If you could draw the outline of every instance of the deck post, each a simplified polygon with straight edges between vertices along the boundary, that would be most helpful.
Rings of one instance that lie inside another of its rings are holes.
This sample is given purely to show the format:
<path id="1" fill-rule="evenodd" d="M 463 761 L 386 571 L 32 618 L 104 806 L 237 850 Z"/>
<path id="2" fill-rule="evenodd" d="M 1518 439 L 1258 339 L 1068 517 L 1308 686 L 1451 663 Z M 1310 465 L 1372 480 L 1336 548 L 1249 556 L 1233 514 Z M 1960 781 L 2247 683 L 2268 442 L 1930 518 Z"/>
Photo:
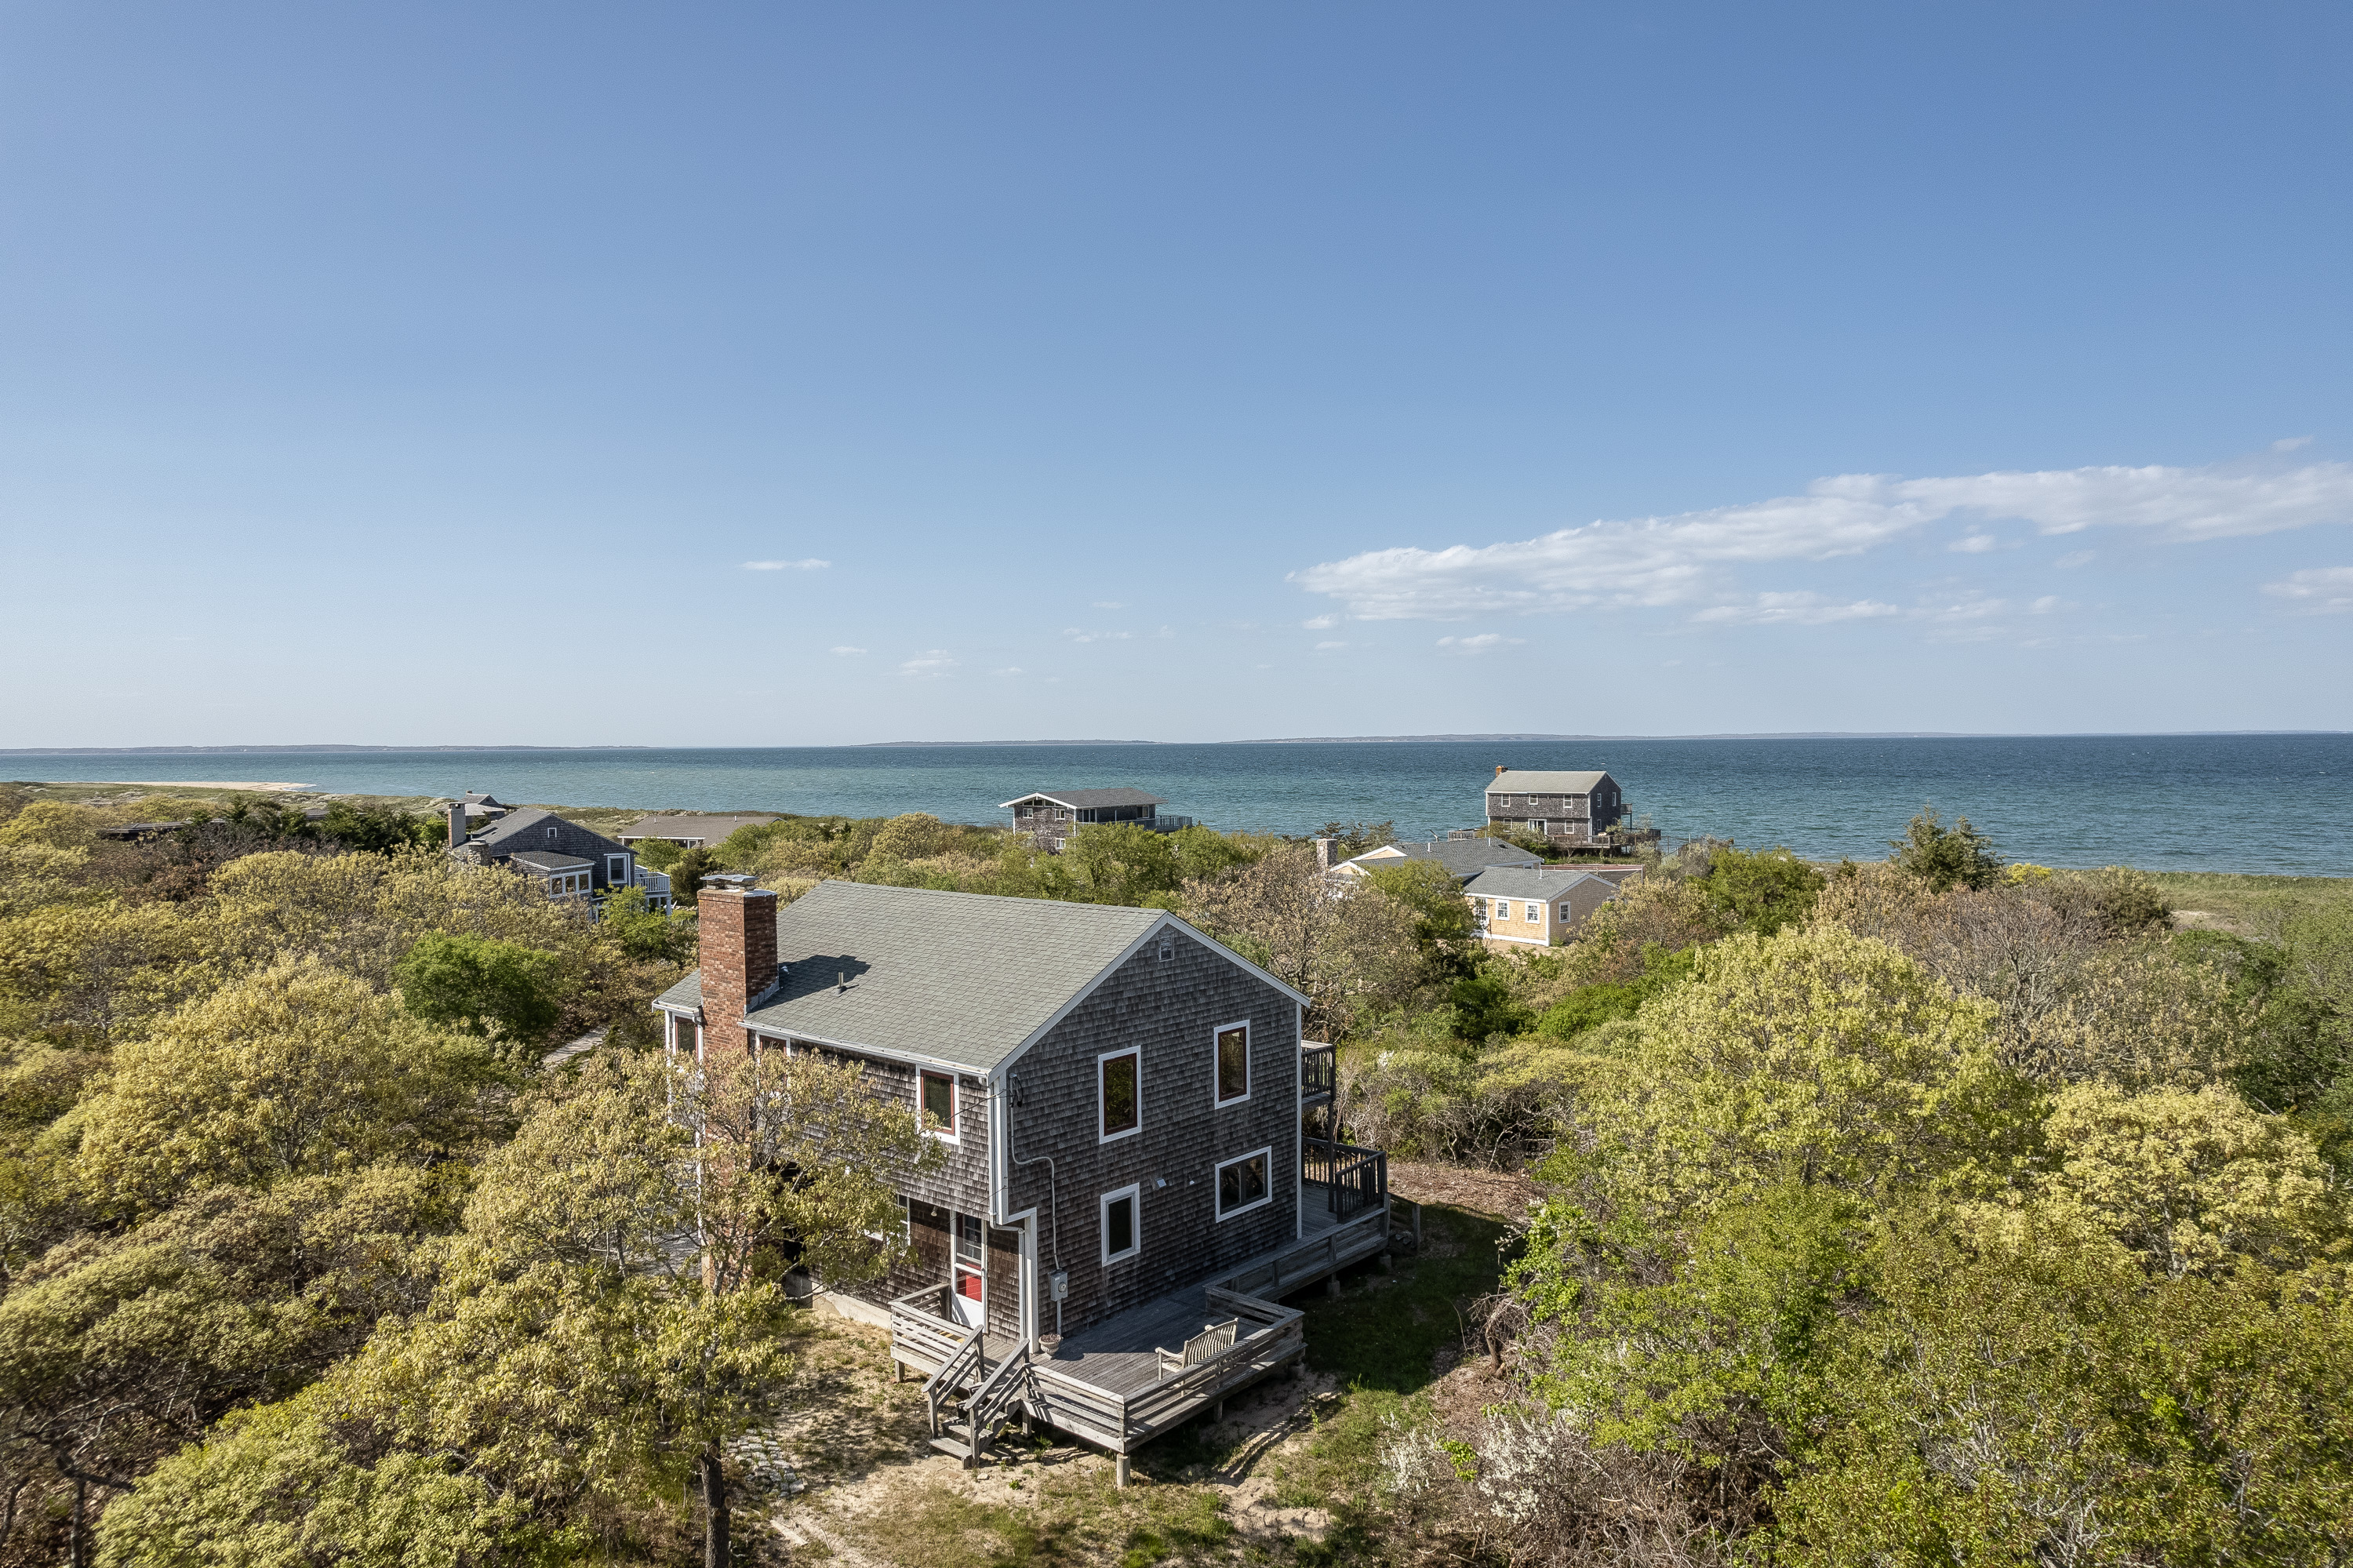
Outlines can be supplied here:
<path id="1" fill-rule="evenodd" d="M 1225 1401 L 1221 1398 L 1216 1402 L 1213 1411 L 1213 1424 L 1222 1423 L 1225 1410 Z"/>
<path id="2" fill-rule="evenodd" d="M 1392 1270 L 1392 1258 L 1390 1253 L 1385 1251 L 1378 1255 L 1377 1263 L 1381 1272 L 1385 1275 L 1390 1274 Z"/>
<path id="3" fill-rule="evenodd" d="M 1417 1201 L 1412 1204 L 1412 1232 L 1418 1252 L 1422 1243 L 1422 1204 Z"/>
<path id="4" fill-rule="evenodd" d="M 1123 1452 L 1115 1456 L 1115 1486 L 1120 1489 L 1125 1489 L 1130 1483 L 1130 1459 L 1128 1455 Z"/>
<path id="5" fill-rule="evenodd" d="M 1327 1277 L 1325 1282 L 1327 1298 L 1337 1298 L 1342 1295 L 1341 1283 L 1336 1271 Z"/>

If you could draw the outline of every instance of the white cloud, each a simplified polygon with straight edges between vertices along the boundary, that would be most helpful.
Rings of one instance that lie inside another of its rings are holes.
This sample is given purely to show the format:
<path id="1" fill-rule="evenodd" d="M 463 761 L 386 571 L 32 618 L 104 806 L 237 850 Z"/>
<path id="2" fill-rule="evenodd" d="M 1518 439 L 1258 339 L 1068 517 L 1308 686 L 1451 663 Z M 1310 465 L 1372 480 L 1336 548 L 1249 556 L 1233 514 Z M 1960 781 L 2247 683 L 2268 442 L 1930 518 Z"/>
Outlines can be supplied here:
<path id="1" fill-rule="evenodd" d="M 1340 618 L 1336 613 L 1328 613 L 1311 618 L 1301 622 L 1302 629 L 1314 630 L 1331 630 L 1338 624 Z"/>
<path id="2" fill-rule="evenodd" d="M 1155 638 L 1164 640 L 1174 639 L 1176 635 L 1170 626 L 1163 625 L 1153 634 Z"/>
<path id="3" fill-rule="evenodd" d="M 2300 569 L 2281 581 L 2263 585 L 2262 592 L 2286 600 L 2306 613 L 2353 613 L 2353 566 Z"/>
<path id="4" fill-rule="evenodd" d="M 2061 598 L 2055 595 L 2046 595 L 2035 599 L 2028 607 L 2031 612 L 2038 614 L 2052 613 L 2063 607 Z"/>
<path id="5" fill-rule="evenodd" d="M 2087 565 L 2096 557 L 2096 552 L 2090 550 L 2079 550 L 2059 556 L 2053 565 L 2062 569 L 2073 569 Z"/>
<path id="6" fill-rule="evenodd" d="M 2285 453 L 2298 450 L 2309 444 L 2313 439 L 2310 435 L 2277 440 L 2271 444 L 2270 450 L 2276 453 Z"/>
<path id="7" fill-rule="evenodd" d="M 902 661 L 899 667 L 902 673 L 913 678 L 934 678 L 943 676 L 957 666 L 957 662 L 944 651 L 933 650 L 925 653 Z"/>
<path id="8" fill-rule="evenodd" d="M 1989 552 L 1999 547 L 2000 541 L 1993 535 L 1982 534 L 1975 534 L 1967 535 L 1947 546 L 1952 552 L 1975 554 Z"/>
<path id="9" fill-rule="evenodd" d="M 1089 643 L 1099 641 L 1123 641 L 1131 639 L 1132 634 L 1126 631 L 1109 631 L 1094 630 L 1077 628 L 1065 628 L 1061 635 L 1080 643 Z"/>
<path id="10" fill-rule="evenodd" d="M 2353 464 L 2317 463 L 2292 469 L 2261 461 L 2198 468 L 2116 466 L 1909 480 L 1882 475 L 1844 475 L 1818 480 L 1802 494 L 1664 517 L 1599 521 L 1528 540 L 1432 550 L 1411 546 L 1370 551 L 1292 574 L 1303 588 L 1340 599 L 1349 614 L 1364 619 L 1464 619 L 1474 615 L 1673 604 L 1724 592 L 1728 569 L 1742 564 L 1854 556 L 1949 516 L 2021 520 L 2047 535 L 2106 526 L 2145 529 L 2173 542 L 2243 536 L 2353 519 Z"/>
<path id="11" fill-rule="evenodd" d="M 847 656 L 862 655 L 868 652 L 866 648 L 845 645 L 836 645 L 828 651 L 833 654 L 839 656 Z"/>
<path id="12" fill-rule="evenodd" d="M 994 670 L 990 673 L 995 676 L 1007 677 L 1019 676 L 1024 673 L 1023 668 L 1017 666 L 1012 666 Z"/>
<path id="13" fill-rule="evenodd" d="M 1127 608 L 1123 601 L 1093 601 L 1092 608 L 1102 609 L 1114 610 Z"/>
<path id="14" fill-rule="evenodd" d="M 1466 637 L 1440 637 L 1435 644 L 1441 651 L 1450 653 L 1476 656 L 1508 645 L 1523 645 L 1525 639 L 1508 638 L 1497 633 L 1485 633 Z"/>
<path id="15" fill-rule="evenodd" d="M 1314 646 L 1314 651 L 1318 652 L 1343 650 L 1350 645 L 1345 641 L 1325 641 L 1317 642 Z"/>
<path id="16" fill-rule="evenodd" d="M 830 567 L 830 561 L 818 558 L 806 558 L 796 560 L 747 561 L 742 564 L 742 569 L 755 571 L 808 571 L 825 569 Z"/>
<path id="17" fill-rule="evenodd" d="M 1841 603 L 1810 592 L 1770 592 L 1756 594 L 1748 602 L 1714 606 L 1697 612 L 1692 619 L 1703 622 L 1746 624 L 1790 624 L 1815 625 L 1894 616 L 1904 613 L 1894 605 L 1867 599 Z"/>

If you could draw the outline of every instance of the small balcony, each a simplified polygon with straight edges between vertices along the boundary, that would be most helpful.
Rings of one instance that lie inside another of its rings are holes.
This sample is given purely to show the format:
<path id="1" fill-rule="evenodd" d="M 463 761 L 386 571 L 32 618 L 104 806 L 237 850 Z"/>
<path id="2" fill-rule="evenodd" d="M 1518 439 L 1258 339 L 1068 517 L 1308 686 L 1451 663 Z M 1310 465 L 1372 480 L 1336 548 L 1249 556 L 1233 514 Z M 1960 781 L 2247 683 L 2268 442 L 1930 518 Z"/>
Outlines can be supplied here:
<path id="1" fill-rule="evenodd" d="M 1336 1054 L 1333 1045 L 1324 1043 L 1302 1042 L 1301 1103 L 1303 1108 L 1331 1102 L 1336 1088 Z"/>

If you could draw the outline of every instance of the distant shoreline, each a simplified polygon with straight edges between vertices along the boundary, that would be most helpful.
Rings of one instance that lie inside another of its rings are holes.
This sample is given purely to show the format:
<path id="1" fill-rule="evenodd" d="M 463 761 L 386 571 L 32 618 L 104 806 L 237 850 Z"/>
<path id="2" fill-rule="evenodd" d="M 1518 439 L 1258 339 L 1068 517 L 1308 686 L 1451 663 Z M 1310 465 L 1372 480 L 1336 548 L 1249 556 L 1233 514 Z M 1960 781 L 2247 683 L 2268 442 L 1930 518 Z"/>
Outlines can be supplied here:
<path id="1" fill-rule="evenodd" d="M 2353 731 L 2321 729 L 2252 729 L 2246 730 L 2068 732 L 1810 731 L 1806 732 L 1729 732 L 1668 735 L 1535 733 L 1532 732 L 1261 737 L 1200 742 L 1171 742 L 1134 739 L 905 740 L 837 745 L 722 746 L 659 746 L 638 743 L 590 746 L 488 745 L 301 745 L 274 746 L 0 747 L 0 757 L 346 755 L 408 753 L 494 754 L 508 753 L 549 754 L 625 751 L 683 751 L 744 752 L 871 749 L 1317 745 L 1504 744 L 1917 739 L 2141 739 L 2344 736 Z"/>

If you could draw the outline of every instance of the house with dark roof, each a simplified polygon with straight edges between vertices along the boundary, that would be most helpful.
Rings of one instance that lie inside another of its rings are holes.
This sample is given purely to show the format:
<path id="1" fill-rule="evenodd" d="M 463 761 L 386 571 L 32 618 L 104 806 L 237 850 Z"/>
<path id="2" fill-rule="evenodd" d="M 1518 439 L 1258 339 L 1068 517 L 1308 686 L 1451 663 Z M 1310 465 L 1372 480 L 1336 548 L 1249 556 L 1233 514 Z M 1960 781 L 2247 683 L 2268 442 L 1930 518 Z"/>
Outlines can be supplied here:
<path id="1" fill-rule="evenodd" d="M 1122 1481 L 1131 1450 L 1301 1353 L 1300 1316 L 1278 1298 L 1388 1247 L 1386 1156 L 1309 1135 L 1302 1111 L 1329 1098 L 1328 1048 L 1301 1039 L 1307 997 L 1166 912 L 828 881 L 781 909 L 776 895 L 720 877 L 699 892 L 702 968 L 656 1001 L 672 1058 L 722 1052 L 813 1053 L 859 1065 L 875 1093 L 923 1115 L 948 1160 L 902 1192 L 906 1251 L 886 1279 L 816 1292 L 833 1309 L 890 1329 L 893 1360 L 924 1377 L 936 1446 L 972 1461 L 1007 1421 L 1024 1414 L 1116 1454 Z"/>
<path id="2" fill-rule="evenodd" d="M 1499 765 L 1485 789 L 1485 821 L 1565 848 L 1610 843 L 1612 832 L 1630 815 L 1616 781 L 1605 771 L 1552 771 L 1513 769 Z"/>
<path id="3" fill-rule="evenodd" d="M 503 866 L 539 882 L 553 899 L 593 900 L 630 886 L 645 887 L 649 907 L 669 909 L 671 900 L 668 875 L 641 868 L 630 848 L 541 808 L 507 809 L 485 829 L 470 831 L 467 822 L 468 803 L 461 801 L 448 807 L 449 857 L 470 863 Z"/>
<path id="4" fill-rule="evenodd" d="M 1000 804 L 999 809 L 1012 811 L 1014 832 L 1030 837 L 1039 848 L 1059 854 L 1080 826 L 1092 823 L 1128 823 L 1156 832 L 1170 832 L 1196 825 L 1193 818 L 1160 815 L 1161 799 L 1133 787 L 1038 791 Z"/>
<path id="5" fill-rule="evenodd" d="M 1415 842 L 1392 842 L 1342 862 L 1333 869 L 1335 875 L 1349 880 L 1360 880 L 1366 873 L 1385 865 L 1399 865 L 1419 861 L 1434 862 L 1445 867 L 1459 884 L 1493 866 L 1535 867 L 1543 863 L 1541 856 L 1500 840 L 1480 836 Z"/>
<path id="6" fill-rule="evenodd" d="M 717 814 L 712 813 L 669 813 L 645 817 L 631 824 L 617 835 L 619 842 L 627 846 L 649 840 L 659 840 L 687 848 L 716 846 L 744 826 L 764 826 L 780 819 L 775 813 Z"/>
<path id="7" fill-rule="evenodd" d="M 1494 866 L 1482 871 L 1462 885 L 1477 933 L 1489 947 L 1556 946 L 1567 942 L 1588 917 L 1643 872 L 1640 866 L 1605 868 L 1618 874 L 1563 866 Z"/>

